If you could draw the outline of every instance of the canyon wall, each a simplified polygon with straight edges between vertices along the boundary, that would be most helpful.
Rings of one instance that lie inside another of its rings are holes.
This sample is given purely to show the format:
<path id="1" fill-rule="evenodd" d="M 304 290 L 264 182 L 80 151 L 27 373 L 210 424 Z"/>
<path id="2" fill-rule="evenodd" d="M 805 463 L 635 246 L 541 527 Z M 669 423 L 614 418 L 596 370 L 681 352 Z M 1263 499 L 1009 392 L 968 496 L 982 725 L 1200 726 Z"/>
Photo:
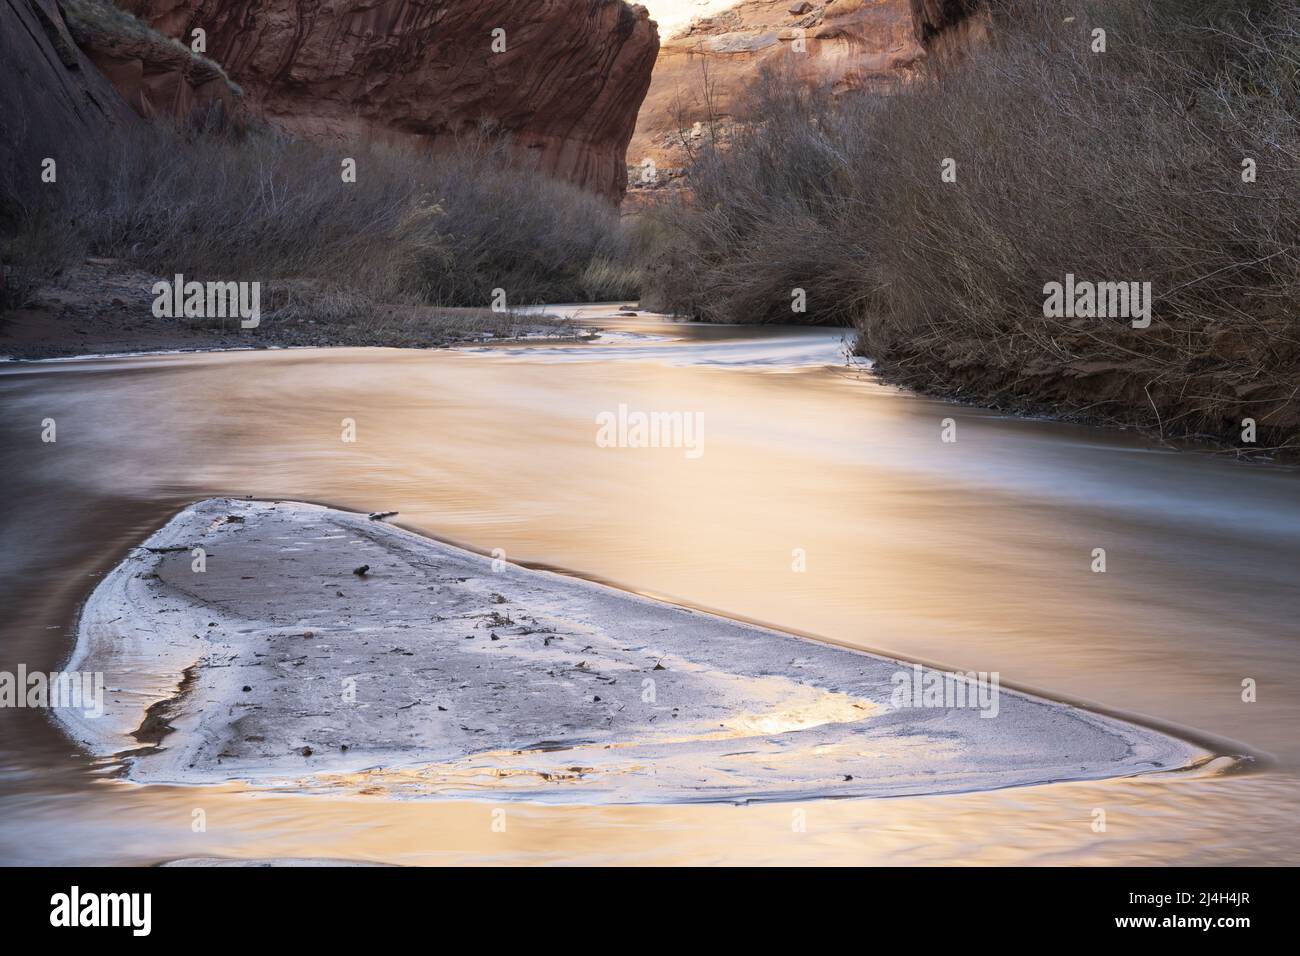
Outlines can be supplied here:
<path id="1" fill-rule="evenodd" d="M 73 40 L 56 0 L 0 0 L 0 218 L 33 200 L 49 184 L 41 182 L 44 159 L 55 160 L 54 173 L 61 177 L 75 177 L 80 169 L 97 159 L 98 144 L 134 120 L 126 105 Z"/>
<path id="2" fill-rule="evenodd" d="M 613 0 L 329 0 L 308 4 L 279 0 L 118 0 L 118 4 L 166 35 L 190 42 L 195 28 L 205 30 L 206 52 L 245 91 L 251 110 L 284 129 L 314 137 L 366 137 L 432 142 L 488 124 L 510 133 L 517 150 L 535 158 L 540 170 L 617 199 L 626 186 L 625 154 L 659 49 L 657 31 L 644 8 Z"/>
<path id="3" fill-rule="evenodd" d="M 671 178 L 684 163 L 692 142 L 701 142 L 711 127 L 726 124 L 747 87 L 765 67 L 778 68 L 800 82 L 824 84 L 837 91 L 887 86 L 915 71 L 929 57 L 961 49 L 984 29 L 979 0 L 834 0 L 816 3 L 786 0 L 743 0 L 726 9 L 696 19 L 663 42 L 651 85 L 627 156 L 634 183 L 652 172 L 658 185 Z"/>
<path id="4" fill-rule="evenodd" d="M 964 47 L 982 27 L 977 0 L 833 0 L 823 3 L 747 0 L 693 22 L 662 45 L 645 9 L 615 0 L 325 0 L 310 5 L 277 0 L 117 0 L 117 5 L 158 31 L 152 35 L 104 13 L 121 14 L 106 0 L 1 0 L 4 20 L 3 170 L 12 194 L 17 150 L 49 153 L 48 143 L 59 143 L 66 152 L 104 135 L 125 113 L 110 94 L 114 86 L 139 116 L 181 118 L 257 115 L 286 130 L 319 138 L 365 137 L 436 143 L 484 124 L 509 132 L 519 152 L 534 158 L 540 170 L 617 199 L 645 160 L 670 173 L 709 120 L 726 120 L 747 84 L 763 66 L 782 64 L 798 79 L 842 90 L 884 85 L 915 70 L 928 57 Z M 189 51 L 196 30 L 203 30 L 204 57 Z"/>

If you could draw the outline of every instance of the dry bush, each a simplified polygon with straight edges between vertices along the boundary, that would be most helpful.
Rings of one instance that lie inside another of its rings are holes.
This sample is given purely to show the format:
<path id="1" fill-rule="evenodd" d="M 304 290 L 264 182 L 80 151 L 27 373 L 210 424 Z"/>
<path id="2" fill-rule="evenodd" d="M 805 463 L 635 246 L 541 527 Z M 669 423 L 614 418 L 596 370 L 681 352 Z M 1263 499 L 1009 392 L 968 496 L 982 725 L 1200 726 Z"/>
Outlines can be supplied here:
<path id="1" fill-rule="evenodd" d="M 222 67 L 214 61 L 193 51 L 190 47 L 175 38 L 164 35 L 130 13 L 117 7 L 111 0 L 59 0 L 59 7 L 76 42 L 84 48 L 99 36 L 130 40 L 201 64 L 207 73 L 219 76 L 238 94 L 242 95 L 242 90 L 230 80 Z"/>
<path id="2" fill-rule="evenodd" d="M 0 255 L 13 274 L 48 276 L 87 255 L 115 258 L 160 275 L 179 273 L 204 280 L 313 280 L 339 303 L 350 299 L 387 303 L 487 307 L 495 289 L 504 289 L 508 306 L 590 299 L 589 291 L 617 298 L 635 295 L 638 278 L 616 210 L 600 199 L 516 165 L 506 142 L 485 131 L 436 152 L 360 143 L 329 147 L 261 130 L 240 137 L 215 130 L 188 133 L 156 124 L 112 144 L 95 175 L 64 182 L 37 198 L 0 237 Z M 342 158 L 356 159 L 356 183 L 342 182 Z"/>
<path id="3" fill-rule="evenodd" d="M 1300 293 L 1300 129 L 1297 125 L 1300 3 L 1240 0 L 1005 0 L 992 4 L 994 41 L 885 96 L 828 96 L 771 76 L 753 93 L 749 126 L 728 151 L 705 151 L 688 174 L 697 202 L 658 213 L 674 237 L 649 275 L 648 297 L 709 320 L 856 323 L 861 346 L 886 376 L 917 387 L 992 404 L 1146 427 L 1159 434 L 1236 441 L 1245 416 L 1258 419 L 1261 445 L 1300 447 L 1300 330 L 1293 305 Z M 1133 330 L 1126 319 L 1046 319 L 1043 285 L 1069 274 L 1095 281 L 1151 282 L 1155 301 L 1151 328 Z M 808 313 L 791 313 L 791 288 L 807 289 Z M 1107 52 L 1089 49 L 1095 26 L 1107 30 Z M 957 183 L 941 182 L 940 163 L 956 159 Z M 1258 181 L 1242 182 L 1243 157 L 1257 161 Z"/>
<path id="4" fill-rule="evenodd" d="M 523 171 L 511 162 L 505 140 L 479 134 L 434 161 L 428 196 L 439 206 L 437 233 L 445 239 L 418 262 L 413 281 L 424 301 L 458 305 L 476 305 L 489 303 L 494 288 L 505 289 L 512 305 L 636 296 L 640 274 L 630 273 L 618 288 L 610 288 L 614 263 L 632 269 L 627 240 L 620 227 L 617 213 L 605 200 L 570 185 Z M 592 296 L 593 275 L 603 277 L 606 284 L 597 283 Z"/>
<path id="5" fill-rule="evenodd" d="M 872 101 L 865 96 L 836 100 L 828 92 L 781 73 L 765 73 L 749 93 L 744 117 L 724 148 L 703 147 L 686 173 L 690 191 L 684 199 L 663 204 L 649 213 L 663 234 L 656 259 L 648 266 L 642 293 L 644 305 L 712 321 L 849 324 L 856 315 L 852 307 L 864 282 L 859 263 L 854 261 L 856 237 L 843 227 L 841 210 L 855 202 Z M 806 290 L 810 310 L 802 315 L 791 312 L 792 289 Z"/>

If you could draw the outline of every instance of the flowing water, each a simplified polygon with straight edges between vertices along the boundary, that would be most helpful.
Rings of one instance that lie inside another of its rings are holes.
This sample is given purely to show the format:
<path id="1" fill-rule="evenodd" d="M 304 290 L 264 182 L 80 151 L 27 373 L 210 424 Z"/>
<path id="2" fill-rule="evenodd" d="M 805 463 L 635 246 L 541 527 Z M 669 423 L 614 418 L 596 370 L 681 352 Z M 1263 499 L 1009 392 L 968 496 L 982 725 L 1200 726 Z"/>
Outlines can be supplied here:
<path id="1" fill-rule="evenodd" d="M 845 358 L 837 330 L 706 327 L 602 314 L 609 333 L 596 343 L 457 351 L 293 350 L 129 357 L 0 366 L 0 530 L 0 671 L 57 669 L 71 648 L 77 609 L 101 575 L 188 501 L 219 494 L 299 499 L 364 511 L 398 510 L 397 524 L 466 546 L 809 635 L 964 670 L 999 671 L 1004 682 L 1176 729 L 1242 761 L 1222 760 L 1194 771 L 931 797 L 752 805 L 550 806 L 482 800 L 411 800 L 249 792 L 245 787 L 134 786 L 79 752 L 39 710 L 0 709 L 0 863 L 149 863 L 181 857 L 308 857 L 396 862 L 887 863 L 1297 863 L 1300 850 L 1294 822 L 1300 803 L 1300 473 L 1156 448 L 1132 435 L 1000 416 L 882 387 Z M 596 416 L 620 408 L 701 415 L 701 450 L 598 446 Z M 56 420 L 57 442 L 41 442 L 45 418 Z M 344 418 L 355 421 L 356 442 L 341 441 Z M 1106 573 L 1092 571 L 1096 548 L 1105 549 Z M 1257 700 L 1243 701 L 1245 679 L 1256 682 Z M 947 418 L 955 424 L 956 442 L 941 441 Z"/>

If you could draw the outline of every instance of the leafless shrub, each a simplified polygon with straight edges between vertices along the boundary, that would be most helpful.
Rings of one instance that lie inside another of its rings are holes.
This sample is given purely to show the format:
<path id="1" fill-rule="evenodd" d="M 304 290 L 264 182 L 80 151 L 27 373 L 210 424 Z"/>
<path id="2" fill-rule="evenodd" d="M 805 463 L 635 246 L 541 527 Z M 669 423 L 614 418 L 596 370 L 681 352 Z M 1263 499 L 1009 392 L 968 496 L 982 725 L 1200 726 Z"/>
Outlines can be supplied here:
<path id="1" fill-rule="evenodd" d="M 992 41 L 882 97 L 802 89 L 782 76 L 768 76 L 751 94 L 749 123 L 728 150 L 704 150 L 687 175 L 696 201 L 657 212 L 673 238 L 647 276 L 646 299 L 713 321 L 856 323 L 861 347 L 889 377 L 915 386 L 1002 406 L 1050 409 L 1067 415 L 1148 427 L 1159 435 L 1237 439 L 1243 417 L 1258 419 L 1261 445 L 1300 447 L 1300 331 L 1294 305 L 1300 293 L 1300 129 L 1297 125 L 1300 3 L 1242 0 L 1004 0 L 992 4 Z M 1151 282 L 1155 299 L 1152 327 L 1134 330 L 1126 319 L 1048 319 L 1043 316 L 1043 285 L 1069 274 L 1094 280 Z M 791 312 L 791 289 L 807 290 L 807 314 Z M 956 160 L 957 182 L 942 182 L 939 171 L 944 158 Z M 1092 51 L 1093 29 L 1106 30 L 1106 53 Z M 1246 157 L 1258 166 L 1256 182 L 1242 181 Z"/>
<path id="2" fill-rule="evenodd" d="M 602 200 L 518 165 L 504 142 L 486 131 L 434 152 L 363 143 L 326 146 L 260 130 L 240 137 L 154 126 L 114 143 L 95 174 L 62 181 L 21 214 L 0 239 L 0 259 L 26 275 L 48 275 L 86 255 L 117 258 L 164 276 L 176 273 L 203 279 L 309 280 L 343 304 L 363 297 L 373 302 L 486 307 L 501 288 L 509 306 L 552 301 L 586 300 L 591 292 L 635 295 L 638 278 L 616 210 Z M 346 157 L 356 160 L 356 182 L 344 182 L 341 163 Z"/>

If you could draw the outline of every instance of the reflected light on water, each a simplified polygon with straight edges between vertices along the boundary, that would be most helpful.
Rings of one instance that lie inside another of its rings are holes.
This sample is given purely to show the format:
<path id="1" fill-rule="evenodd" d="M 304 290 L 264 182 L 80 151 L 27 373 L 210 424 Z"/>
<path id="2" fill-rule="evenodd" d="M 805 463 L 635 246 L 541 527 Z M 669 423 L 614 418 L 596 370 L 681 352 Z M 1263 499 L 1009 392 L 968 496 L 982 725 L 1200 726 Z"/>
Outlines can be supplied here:
<path id="1" fill-rule="evenodd" d="M 1295 862 L 1300 709 L 1300 482 L 1295 474 L 1151 448 L 1131 436 L 1007 418 L 896 392 L 837 360 L 838 332 L 666 328 L 645 320 L 586 355 L 570 347 L 471 353 L 352 350 L 236 353 L 14 366 L 1 372 L 3 467 L 0 666 L 56 667 L 68 650 L 76 607 L 104 571 L 187 501 L 220 494 L 304 499 L 362 511 L 398 510 L 398 524 L 458 543 L 831 640 L 969 671 L 999 671 L 1005 681 L 1238 741 L 1277 758 L 1263 773 L 1173 775 L 934 797 L 806 803 L 807 832 L 791 832 L 791 806 L 566 808 L 511 802 L 506 834 L 491 832 L 487 804 L 456 799 L 426 803 L 136 787 L 101 779 L 39 713 L 0 712 L 0 858 L 16 862 L 149 862 L 182 855 L 299 856 L 414 862 Z M 619 406 L 702 413 L 706 453 L 693 461 L 677 449 L 598 448 L 595 416 Z M 862 718 L 823 701 L 815 709 L 753 714 L 746 731 L 774 732 L 807 721 Z M 58 446 L 39 447 L 39 420 L 58 419 Z M 208 833 L 189 832 L 190 808 L 208 808 Z M 1092 808 L 1107 808 L 1109 832 L 1091 832 Z M 941 420 L 957 420 L 958 443 L 940 442 Z M 1242 678 L 1258 681 L 1258 703 L 1242 703 Z M 340 442 L 341 419 L 355 419 L 359 441 Z M 1090 572 L 1095 547 L 1107 549 L 1107 574 Z"/>

